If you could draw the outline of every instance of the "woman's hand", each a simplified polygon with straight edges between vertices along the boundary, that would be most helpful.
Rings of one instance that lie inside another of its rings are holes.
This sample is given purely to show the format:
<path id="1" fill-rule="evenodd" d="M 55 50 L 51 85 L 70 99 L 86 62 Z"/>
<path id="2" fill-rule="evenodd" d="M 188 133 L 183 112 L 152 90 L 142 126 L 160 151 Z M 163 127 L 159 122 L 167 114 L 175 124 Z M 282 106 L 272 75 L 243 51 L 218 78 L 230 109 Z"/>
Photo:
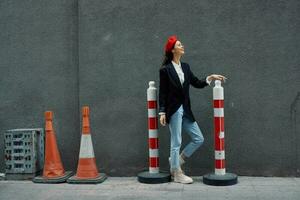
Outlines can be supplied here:
<path id="1" fill-rule="evenodd" d="M 224 76 L 216 74 L 211 74 L 213 75 L 208 76 L 208 81 L 219 80 L 225 82 L 226 79 L 228 79 Z"/>
<path id="2" fill-rule="evenodd" d="M 161 114 L 160 117 L 160 122 L 162 126 L 165 126 L 166 124 L 166 115 L 165 114 Z"/>

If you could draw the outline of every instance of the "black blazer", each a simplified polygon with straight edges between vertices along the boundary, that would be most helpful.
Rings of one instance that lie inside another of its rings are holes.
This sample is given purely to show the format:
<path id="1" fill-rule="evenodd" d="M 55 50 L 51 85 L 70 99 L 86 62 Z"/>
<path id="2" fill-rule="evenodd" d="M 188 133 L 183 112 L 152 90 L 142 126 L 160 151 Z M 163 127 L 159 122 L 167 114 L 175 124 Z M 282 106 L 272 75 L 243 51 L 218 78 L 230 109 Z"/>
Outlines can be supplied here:
<path id="1" fill-rule="evenodd" d="M 206 78 L 200 80 L 194 75 L 190 69 L 190 66 L 186 63 L 180 63 L 184 74 L 184 82 L 182 86 L 179 79 L 179 78 L 175 69 L 172 63 L 170 63 L 164 66 L 160 69 L 159 101 L 159 112 L 166 112 L 166 122 L 169 123 L 171 117 L 178 109 L 182 105 L 186 115 L 191 121 L 195 121 L 194 115 L 191 110 L 191 105 L 190 101 L 189 90 L 190 84 L 196 88 L 203 88 L 208 85 L 206 82 Z"/>

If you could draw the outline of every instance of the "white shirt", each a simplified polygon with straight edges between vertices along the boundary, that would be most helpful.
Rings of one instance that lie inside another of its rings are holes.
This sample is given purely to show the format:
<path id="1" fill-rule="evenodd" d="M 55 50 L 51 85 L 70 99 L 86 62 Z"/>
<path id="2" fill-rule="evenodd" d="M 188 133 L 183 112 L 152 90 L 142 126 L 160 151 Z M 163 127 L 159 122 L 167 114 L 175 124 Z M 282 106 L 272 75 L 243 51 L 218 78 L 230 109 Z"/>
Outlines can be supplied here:
<path id="1" fill-rule="evenodd" d="M 184 74 L 181 66 L 181 62 L 178 63 L 180 64 L 178 64 L 173 61 L 172 62 L 172 63 L 176 71 L 178 76 L 182 86 L 184 82 Z"/>

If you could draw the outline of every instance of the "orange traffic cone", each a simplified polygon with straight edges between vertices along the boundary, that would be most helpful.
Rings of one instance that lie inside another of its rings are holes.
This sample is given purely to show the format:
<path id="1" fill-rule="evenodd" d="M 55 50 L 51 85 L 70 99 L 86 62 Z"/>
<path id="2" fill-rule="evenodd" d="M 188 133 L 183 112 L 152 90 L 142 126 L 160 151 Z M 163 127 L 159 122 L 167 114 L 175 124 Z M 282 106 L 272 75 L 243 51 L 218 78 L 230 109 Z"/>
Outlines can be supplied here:
<path id="1" fill-rule="evenodd" d="M 82 108 L 82 116 L 83 120 L 82 123 L 82 132 L 80 150 L 79 159 L 78 163 L 77 174 L 68 179 L 67 183 L 99 183 L 103 182 L 106 178 L 106 175 L 103 173 L 99 173 L 96 164 L 92 142 L 91 133 L 90 135 L 89 113 L 89 107 L 86 106 Z"/>
<path id="2" fill-rule="evenodd" d="M 53 112 L 51 111 L 46 111 L 45 114 L 46 126 L 45 124 L 46 137 L 45 144 L 46 142 L 45 149 L 45 158 L 44 165 L 43 174 L 44 175 L 33 178 L 33 182 L 38 183 L 58 183 L 65 182 L 72 174 L 72 172 L 65 172 L 61 160 L 56 141 L 56 138 L 55 133 L 53 127 Z"/>

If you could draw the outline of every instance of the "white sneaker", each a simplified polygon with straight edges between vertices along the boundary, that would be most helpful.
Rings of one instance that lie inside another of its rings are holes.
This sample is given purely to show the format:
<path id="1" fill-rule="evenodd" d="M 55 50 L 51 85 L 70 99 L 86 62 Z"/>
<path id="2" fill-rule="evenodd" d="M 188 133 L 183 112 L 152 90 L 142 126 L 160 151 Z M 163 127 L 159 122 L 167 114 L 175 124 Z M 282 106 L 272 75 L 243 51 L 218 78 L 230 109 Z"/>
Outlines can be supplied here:
<path id="1" fill-rule="evenodd" d="M 190 184 L 193 183 L 193 179 L 192 178 L 185 175 L 182 171 L 183 170 L 178 169 L 180 170 L 175 170 L 174 173 L 174 182 L 186 184 Z"/>

